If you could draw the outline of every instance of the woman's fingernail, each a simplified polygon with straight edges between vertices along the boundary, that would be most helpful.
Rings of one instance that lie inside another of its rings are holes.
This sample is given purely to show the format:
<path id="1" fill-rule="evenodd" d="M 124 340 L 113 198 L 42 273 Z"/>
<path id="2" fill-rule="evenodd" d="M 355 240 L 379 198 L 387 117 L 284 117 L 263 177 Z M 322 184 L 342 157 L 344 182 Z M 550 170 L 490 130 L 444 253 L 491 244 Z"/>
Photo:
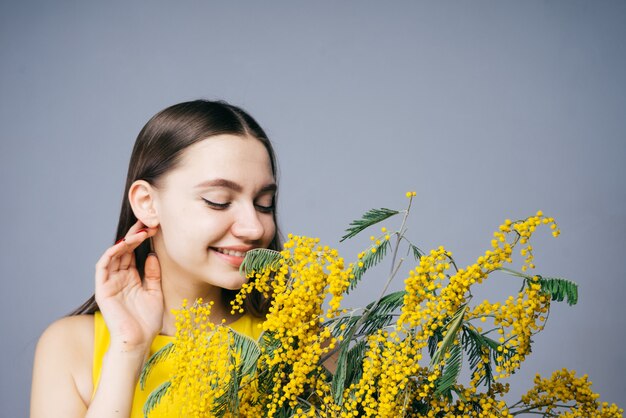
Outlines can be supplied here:
<path id="1" fill-rule="evenodd" d="M 158 258 L 156 253 L 155 252 L 151 252 L 146 256 L 150 257 L 148 256 L 153 256 L 157 258 Z"/>
<path id="2" fill-rule="evenodd" d="M 125 237 L 122 238 L 115 242 L 117 243 L 113 244 L 116 245 L 122 242 L 123 241 L 125 241 Z"/>
<path id="3" fill-rule="evenodd" d="M 142 232 L 147 232 L 147 228 L 144 228 L 139 230 L 138 229 L 137 234 L 138 234 Z"/>

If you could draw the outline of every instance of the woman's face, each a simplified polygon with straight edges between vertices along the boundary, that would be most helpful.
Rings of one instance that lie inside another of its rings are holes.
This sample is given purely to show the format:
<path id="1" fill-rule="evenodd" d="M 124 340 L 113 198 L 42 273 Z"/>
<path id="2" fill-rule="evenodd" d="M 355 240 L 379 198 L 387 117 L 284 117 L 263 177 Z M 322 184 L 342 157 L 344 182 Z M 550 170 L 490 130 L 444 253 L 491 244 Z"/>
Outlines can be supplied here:
<path id="1" fill-rule="evenodd" d="M 274 201 L 276 186 L 268 153 L 263 144 L 254 138 L 229 135 L 219 135 L 200 141 L 186 149 L 178 166 L 163 177 L 160 187 L 156 190 L 154 203 L 159 217 L 160 229 L 154 239 L 163 275 L 175 280 L 186 278 L 195 282 L 202 282 L 223 288 L 239 289 L 245 281 L 238 271 L 246 252 L 254 248 L 267 248 L 274 236 L 276 227 L 273 219 Z"/>

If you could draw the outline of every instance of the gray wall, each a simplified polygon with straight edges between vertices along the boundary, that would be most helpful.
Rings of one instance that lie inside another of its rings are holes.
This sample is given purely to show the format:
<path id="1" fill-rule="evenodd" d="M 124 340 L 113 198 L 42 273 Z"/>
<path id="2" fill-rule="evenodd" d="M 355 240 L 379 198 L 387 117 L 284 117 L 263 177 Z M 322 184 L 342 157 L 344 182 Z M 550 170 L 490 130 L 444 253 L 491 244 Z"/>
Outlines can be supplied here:
<path id="1" fill-rule="evenodd" d="M 424 249 L 445 244 L 465 266 L 488 247 L 492 231 L 505 217 L 522 218 L 540 209 L 557 218 L 564 233 L 558 240 L 541 231 L 535 242 L 538 272 L 570 278 L 580 284 L 581 301 L 577 307 L 555 306 L 545 332 L 536 338 L 535 351 L 512 382 L 514 395 L 528 388 L 534 373 L 569 367 L 588 374 L 604 400 L 626 406 L 623 298 L 626 294 L 624 267 L 626 120 L 626 3 L 622 1 L 414 2 L 170 2 L 145 0 L 128 2 L 44 1 L 2 2 L 0 9 L 0 205 L 2 236 L 0 243 L 0 327 L 0 402 L 3 417 L 27 416 L 33 351 L 38 336 L 51 321 L 79 305 L 92 291 L 93 264 L 113 239 L 127 163 L 135 136 L 151 115 L 172 103 L 195 98 L 226 99 L 249 110 L 267 130 L 276 144 L 282 173 L 280 212 L 284 231 L 317 236 L 333 246 L 347 224 L 372 206 L 403 207 L 406 189 L 419 192 L 409 233 Z M 379 291 L 381 278 L 371 277 L 349 302 L 358 306 Z M 484 294 L 493 299 L 512 290 L 509 277 L 496 276 Z M 354 255 L 366 240 L 342 247 L 347 258 Z"/>

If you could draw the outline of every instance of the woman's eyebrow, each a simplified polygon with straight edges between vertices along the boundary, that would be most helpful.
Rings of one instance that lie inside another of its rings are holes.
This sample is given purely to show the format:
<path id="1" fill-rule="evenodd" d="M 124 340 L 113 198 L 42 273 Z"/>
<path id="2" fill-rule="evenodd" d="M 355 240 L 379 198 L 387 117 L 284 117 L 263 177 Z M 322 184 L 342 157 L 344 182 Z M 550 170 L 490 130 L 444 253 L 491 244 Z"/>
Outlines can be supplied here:
<path id="1" fill-rule="evenodd" d="M 243 192 L 243 187 L 239 184 L 230 180 L 219 178 L 206 181 L 200 183 L 195 186 L 196 188 L 219 187 L 227 188 L 232 190 L 236 192 Z M 261 193 L 268 192 L 273 192 L 277 190 L 277 186 L 275 183 L 271 183 L 262 187 L 260 190 Z"/>
<path id="2" fill-rule="evenodd" d="M 274 192 L 276 192 L 277 188 L 277 185 L 274 183 L 272 183 L 265 186 L 260 189 L 259 193 Z"/>

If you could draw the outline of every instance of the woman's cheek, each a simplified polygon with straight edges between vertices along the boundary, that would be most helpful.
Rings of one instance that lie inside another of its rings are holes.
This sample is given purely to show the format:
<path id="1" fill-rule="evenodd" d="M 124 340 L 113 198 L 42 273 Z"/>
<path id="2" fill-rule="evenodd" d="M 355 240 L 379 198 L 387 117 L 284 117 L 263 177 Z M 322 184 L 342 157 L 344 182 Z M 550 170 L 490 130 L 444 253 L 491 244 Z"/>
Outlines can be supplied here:
<path id="1" fill-rule="evenodd" d="M 214 246 L 222 241 L 229 228 L 229 218 L 218 212 L 204 217 L 200 220 L 192 225 L 193 230 L 198 239 L 204 242 L 206 246 Z"/>

